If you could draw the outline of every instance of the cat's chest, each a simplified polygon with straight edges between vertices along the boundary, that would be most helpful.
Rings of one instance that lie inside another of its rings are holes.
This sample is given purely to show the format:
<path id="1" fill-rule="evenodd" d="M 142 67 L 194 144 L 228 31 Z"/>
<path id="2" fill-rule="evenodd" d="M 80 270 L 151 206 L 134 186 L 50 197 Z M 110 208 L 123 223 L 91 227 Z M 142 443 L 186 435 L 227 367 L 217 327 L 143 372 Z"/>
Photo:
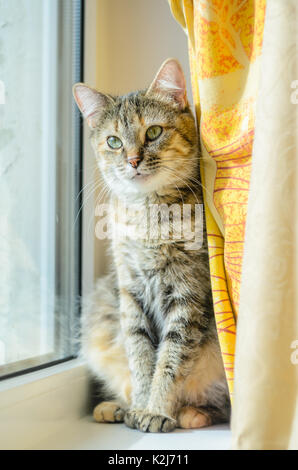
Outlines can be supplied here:
<path id="1" fill-rule="evenodd" d="M 169 293 L 181 295 L 181 287 L 183 283 L 183 289 L 187 289 L 188 280 L 190 282 L 189 289 L 191 289 L 191 277 L 186 277 L 184 271 L 191 269 L 191 260 L 188 255 L 182 251 L 180 247 L 173 244 L 161 244 L 153 247 L 149 247 L 143 244 L 130 241 L 120 243 L 115 251 L 116 259 L 116 266 L 118 266 L 118 271 L 120 283 L 131 292 L 132 292 L 146 305 L 154 310 L 155 306 L 164 304 L 164 298 L 169 296 Z"/>
<path id="2" fill-rule="evenodd" d="M 178 263 L 176 249 L 167 244 L 161 244 L 154 246 L 149 246 L 145 244 L 127 240 L 127 242 L 121 243 L 118 249 L 119 255 L 124 268 L 127 272 L 127 276 L 135 280 L 139 279 L 139 280 L 147 283 L 158 282 L 165 276 L 167 277 L 173 266 L 177 261 Z"/>
<path id="3" fill-rule="evenodd" d="M 192 290 L 191 277 L 186 275 L 185 269 L 189 269 L 191 261 L 187 255 L 180 247 L 173 245 L 161 244 L 154 247 L 149 247 L 143 244 L 133 242 L 129 240 L 118 245 L 115 251 L 116 257 L 116 263 L 120 287 L 124 288 L 132 294 L 150 321 L 157 338 L 162 334 L 168 306 L 171 305 L 171 299 L 187 295 Z"/>
<path id="4" fill-rule="evenodd" d="M 168 268 L 170 260 L 166 249 L 160 249 L 150 250 L 146 249 L 140 250 L 135 250 L 130 256 L 126 256 L 125 269 L 125 280 L 126 286 L 132 295 L 136 298 L 138 303 L 149 320 L 155 336 L 158 339 L 162 333 L 164 324 L 163 306 L 169 291 L 169 285 L 173 286 L 176 282 L 174 278 L 169 279 Z"/>

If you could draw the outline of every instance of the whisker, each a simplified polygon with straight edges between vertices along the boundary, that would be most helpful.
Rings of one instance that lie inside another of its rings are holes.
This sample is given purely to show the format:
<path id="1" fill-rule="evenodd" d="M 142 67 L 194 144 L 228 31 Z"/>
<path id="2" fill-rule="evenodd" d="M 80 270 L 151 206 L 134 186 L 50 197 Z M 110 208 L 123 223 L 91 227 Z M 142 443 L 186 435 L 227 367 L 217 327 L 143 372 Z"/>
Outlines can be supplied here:
<path id="1" fill-rule="evenodd" d="M 195 178 L 191 176 L 189 176 L 189 179 L 193 181 L 202 187 L 206 192 L 209 196 L 210 197 L 212 197 L 212 194 L 205 185 L 202 184 L 201 181 L 200 181 Z"/>
<path id="2" fill-rule="evenodd" d="M 102 199 L 106 198 L 111 191 L 111 188 L 106 185 L 97 197 L 95 202 L 94 204 L 95 209 L 99 203 Z M 88 226 L 87 232 L 89 232 L 92 222 L 92 220 L 94 220 L 95 215 L 93 214 L 94 215 L 90 217 L 90 220 Z"/>
<path id="3" fill-rule="evenodd" d="M 98 189 L 101 182 L 102 181 L 97 181 L 99 182 L 93 182 L 94 185 L 89 192 L 87 196 L 83 197 L 83 202 L 81 206 L 78 211 L 77 215 L 73 224 L 72 230 L 73 230 L 75 226 L 79 216 L 82 211 L 83 207 L 84 209 L 86 205 L 90 198 L 95 192 Z"/>
<path id="4" fill-rule="evenodd" d="M 183 204 L 184 206 L 184 200 L 181 192 L 178 186 L 175 184 L 175 186 L 179 193 Z"/>
<path id="5" fill-rule="evenodd" d="M 200 203 L 197 197 L 197 196 L 194 191 L 185 180 L 176 174 L 174 170 L 168 167 L 162 166 L 162 168 L 172 171 L 176 177 L 182 181 L 183 181 L 183 182 L 190 190 L 193 194 L 195 198 L 199 205 Z"/>
<path id="6" fill-rule="evenodd" d="M 76 202 L 77 200 L 80 196 L 86 189 L 88 187 L 92 184 L 94 183 L 93 178 L 92 180 L 86 183 L 79 192 L 75 200 Z M 98 168 L 97 165 L 93 165 L 92 179 L 94 176 L 94 174 L 97 168 Z"/>
<path id="7" fill-rule="evenodd" d="M 210 197 L 212 197 L 212 194 L 205 185 L 203 185 L 201 181 L 192 176 L 187 176 L 187 180 L 190 180 L 194 182 L 204 189 L 209 196 Z M 168 169 L 174 172 L 176 172 L 173 169 L 167 166 L 163 166 L 163 167 Z M 179 176 L 175 173 L 175 174 L 177 177 Z"/>

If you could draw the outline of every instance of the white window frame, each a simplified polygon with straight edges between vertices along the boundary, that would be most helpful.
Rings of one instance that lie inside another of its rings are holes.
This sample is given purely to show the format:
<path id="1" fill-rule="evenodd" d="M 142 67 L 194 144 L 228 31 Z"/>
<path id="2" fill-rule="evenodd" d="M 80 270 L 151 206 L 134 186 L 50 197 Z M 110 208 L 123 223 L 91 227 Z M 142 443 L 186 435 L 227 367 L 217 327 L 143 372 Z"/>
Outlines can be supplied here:
<path id="1" fill-rule="evenodd" d="M 68 425 L 79 420 L 88 413 L 89 391 L 89 376 L 86 365 L 79 357 L 57 365 L 46 367 L 40 370 L 15 377 L 2 380 L 0 384 L 0 449 L 34 449 L 39 442 L 61 430 L 61 426 Z M 94 217 L 94 202 L 91 197 L 84 201 L 85 195 L 83 191 L 82 238 L 82 277 L 83 295 L 91 290 L 94 282 L 95 262 L 95 247 L 94 224 L 90 229 L 90 217 Z M 97 37 L 96 24 L 98 16 L 97 11 L 98 7 L 97 0 L 88 0 L 85 4 L 84 21 L 89 27 L 84 29 L 84 50 L 93 50 L 94 57 L 96 57 L 95 45 L 97 44 Z M 89 180 L 92 174 L 91 168 L 94 162 L 94 158 L 87 140 L 89 131 L 84 123 L 83 142 L 83 188 Z M 97 83 L 95 62 L 90 60 L 90 54 L 84 54 L 84 80 L 91 85 Z"/>
<path id="2" fill-rule="evenodd" d="M 79 47 L 74 48 L 75 44 L 79 46 L 81 32 L 79 11 L 83 10 L 83 0 L 70 0 L 62 4 L 57 0 L 43 0 L 40 8 L 42 29 L 41 69 L 42 81 L 42 89 L 40 103 L 42 136 L 41 141 L 40 206 L 40 257 L 39 264 L 40 272 L 39 287 L 42 294 L 36 304 L 39 311 L 38 321 L 40 334 L 35 334 L 34 339 L 38 348 L 24 356 L 5 359 L 5 345 L 0 342 L 1 381 L 15 376 L 72 359 L 77 356 L 77 343 L 69 332 L 77 328 L 78 299 L 80 295 L 81 274 L 80 251 L 81 228 L 79 195 L 75 198 L 81 189 L 81 140 L 79 112 L 71 95 L 71 85 L 74 80 L 81 81 L 81 51 Z M 57 311 L 61 304 L 64 313 L 58 319 Z M 61 88 L 68 82 L 68 93 Z M 66 18 L 74 23 L 71 28 L 67 23 Z M 64 254 L 64 260 L 59 256 L 54 256 L 59 252 Z M 57 198 L 57 189 L 64 196 Z M 55 126 L 59 115 L 59 127 Z M 78 215 L 73 224 L 74 213 Z M 58 36 L 61 43 L 58 50 Z M 64 187 L 70 188 L 65 193 Z"/>
<path id="3" fill-rule="evenodd" d="M 56 178 L 56 136 L 57 130 L 54 124 L 57 114 L 57 107 L 56 103 L 57 87 L 56 79 L 57 75 L 57 52 L 58 10 L 57 0 L 45 0 L 43 3 L 43 77 L 44 83 L 43 87 L 42 110 L 42 126 L 44 134 L 42 144 L 42 172 L 41 176 L 42 182 L 42 190 L 41 201 L 43 201 L 41 212 L 41 263 L 40 270 L 41 274 L 40 287 L 42 293 L 40 306 L 41 314 L 40 320 L 41 324 L 40 355 L 47 354 L 50 343 L 54 348 L 54 335 L 55 323 L 54 314 L 48 315 L 48 305 L 55 307 L 55 263 L 53 262 L 55 255 L 56 188 L 51 184 Z"/>

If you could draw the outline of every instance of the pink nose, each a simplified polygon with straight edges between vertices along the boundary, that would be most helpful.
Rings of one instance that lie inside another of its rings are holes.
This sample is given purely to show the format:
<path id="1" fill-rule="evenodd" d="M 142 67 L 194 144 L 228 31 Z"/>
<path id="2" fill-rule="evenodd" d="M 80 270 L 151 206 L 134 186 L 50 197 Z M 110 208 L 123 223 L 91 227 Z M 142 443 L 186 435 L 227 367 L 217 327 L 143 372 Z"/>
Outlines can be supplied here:
<path id="1" fill-rule="evenodd" d="M 142 159 L 138 156 L 133 156 L 128 158 L 128 162 L 133 168 L 137 168 L 141 160 Z"/>

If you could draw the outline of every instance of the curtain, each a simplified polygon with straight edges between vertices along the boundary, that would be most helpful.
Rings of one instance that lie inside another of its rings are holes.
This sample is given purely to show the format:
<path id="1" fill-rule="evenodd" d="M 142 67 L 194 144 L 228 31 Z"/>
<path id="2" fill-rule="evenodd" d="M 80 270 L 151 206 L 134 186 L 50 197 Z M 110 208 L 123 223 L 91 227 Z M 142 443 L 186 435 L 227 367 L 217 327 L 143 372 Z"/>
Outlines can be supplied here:
<path id="1" fill-rule="evenodd" d="M 171 0 L 170 4 L 173 14 L 187 32 L 189 39 L 189 50 L 192 84 L 198 122 L 200 122 L 200 133 L 202 154 L 201 173 L 204 195 L 210 267 L 214 309 L 223 361 L 231 397 L 233 400 L 235 347 L 236 337 L 236 323 L 239 305 L 240 285 L 249 184 L 251 168 L 251 160 L 255 121 L 255 109 L 258 85 L 258 79 L 266 0 Z"/>
<path id="2" fill-rule="evenodd" d="M 295 91 L 298 77 L 298 0 L 267 0 L 267 4 L 261 70 L 261 77 L 256 116 L 256 129 L 253 156 L 247 219 L 237 337 L 235 373 L 235 394 L 232 427 L 234 438 L 233 446 L 237 449 L 298 449 L 298 349 L 297 278 L 298 271 L 297 254 L 297 208 L 298 184 L 297 163 L 298 141 L 298 95 Z"/>
<path id="3" fill-rule="evenodd" d="M 201 171 L 205 204 L 211 278 L 215 316 L 226 375 L 233 404 L 232 423 L 233 449 L 285 449 L 298 447 L 298 321 L 296 307 L 297 267 L 295 243 L 296 235 L 296 174 L 297 120 L 298 83 L 297 56 L 298 24 L 296 0 L 173 0 L 169 0 L 173 15 L 188 34 L 190 64 L 194 99 L 199 126 L 202 152 Z"/>

